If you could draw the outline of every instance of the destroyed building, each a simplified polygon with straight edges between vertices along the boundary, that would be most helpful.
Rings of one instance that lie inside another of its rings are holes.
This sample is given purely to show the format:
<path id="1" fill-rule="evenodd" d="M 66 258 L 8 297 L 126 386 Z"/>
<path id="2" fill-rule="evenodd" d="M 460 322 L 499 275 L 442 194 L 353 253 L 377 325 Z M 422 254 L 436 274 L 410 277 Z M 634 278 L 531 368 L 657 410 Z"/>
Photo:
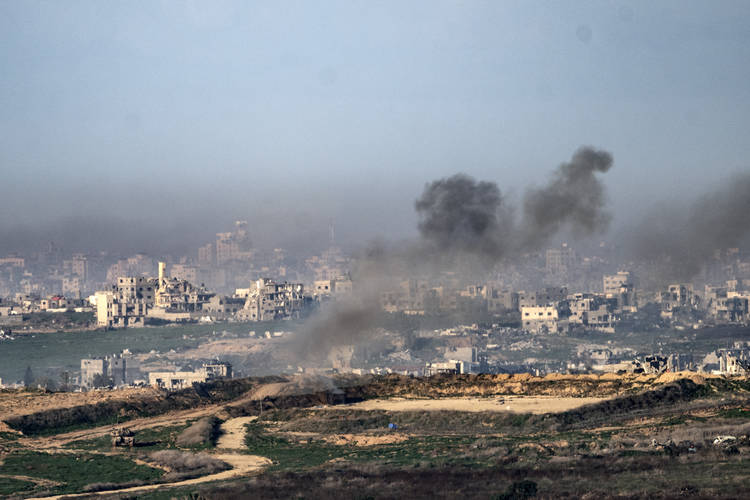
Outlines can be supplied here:
<path id="1" fill-rule="evenodd" d="M 163 389 L 172 390 L 170 391 L 189 388 L 195 383 L 202 383 L 215 379 L 232 377 L 232 368 L 231 363 L 221 362 L 215 363 L 206 363 L 200 368 L 194 371 L 152 372 L 149 373 L 149 384 Z"/>
<path id="2" fill-rule="evenodd" d="M 745 291 L 730 291 L 728 287 L 706 287 L 705 295 L 707 312 L 712 319 L 718 322 L 725 323 L 734 323 L 746 321 L 748 317 L 749 293 Z"/>
<path id="3" fill-rule="evenodd" d="M 147 317 L 156 317 L 169 320 L 184 320 L 200 314 L 203 306 L 215 295 L 199 288 L 186 281 L 166 276 L 166 263 L 159 262 L 159 278 L 145 277 L 119 277 L 111 291 L 96 292 L 97 325 L 109 328 L 140 327 L 144 326 Z"/>
<path id="4" fill-rule="evenodd" d="M 141 379 L 140 360 L 136 358 L 121 356 L 120 354 L 111 356 L 81 359 L 81 385 L 88 388 L 96 387 L 95 380 L 97 376 L 101 377 L 105 380 L 110 380 L 114 386 L 120 386 L 130 384 Z"/>
<path id="5" fill-rule="evenodd" d="M 243 308 L 237 313 L 241 318 L 251 321 L 270 321 L 284 319 L 299 318 L 308 310 L 311 298 L 304 294 L 304 286 L 300 283 L 277 283 L 268 278 L 255 281 L 250 289 Z"/>

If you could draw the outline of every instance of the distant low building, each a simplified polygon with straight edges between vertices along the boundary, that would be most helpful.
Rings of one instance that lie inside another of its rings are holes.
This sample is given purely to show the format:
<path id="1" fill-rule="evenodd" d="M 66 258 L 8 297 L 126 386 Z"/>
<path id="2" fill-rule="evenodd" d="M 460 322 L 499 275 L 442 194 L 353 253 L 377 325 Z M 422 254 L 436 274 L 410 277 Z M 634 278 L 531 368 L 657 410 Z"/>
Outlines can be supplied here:
<path id="1" fill-rule="evenodd" d="M 149 372 L 149 384 L 161 388 L 169 390 L 178 390 L 191 387 L 195 383 L 203 383 L 210 380 L 222 378 L 232 378 L 232 368 L 230 363 L 209 363 L 194 371 L 154 372 Z"/>
<path id="2" fill-rule="evenodd" d="M 425 365 L 424 372 L 424 376 L 430 376 L 438 374 L 457 374 L 461 373 L 461 362 L 455 361 L 456 362 L 429 363 Z"/>

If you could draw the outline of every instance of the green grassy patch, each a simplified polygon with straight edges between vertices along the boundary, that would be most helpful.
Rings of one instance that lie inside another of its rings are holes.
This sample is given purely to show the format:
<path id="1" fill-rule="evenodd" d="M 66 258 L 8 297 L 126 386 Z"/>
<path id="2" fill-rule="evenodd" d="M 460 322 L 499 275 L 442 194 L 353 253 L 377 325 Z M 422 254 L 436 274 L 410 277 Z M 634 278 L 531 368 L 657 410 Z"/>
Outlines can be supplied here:
<path id="1" fill-rule="evenodd" d="M 672 426 L 683 425 L 687 424 L 691 422 L 706 422 L 708 419 L 704 417 L 699 417 L 695 416 L 689 415 L 669 415 L 662 421 L 661 426 Z M 750 415 L 747 416 L 750 417 Z"/>
<path id="2" fill-rule="evenodd" d="M 52 367 L 70 367 L 75 375 L 79 370 L 81 358 L 111 355 L 127 348 L 135 352 L 148 352 L 155 350 L 164 353 L 173 349 L 178 350 L 194 348 L 213 337 L 213 331 L 222 331 L 246 337 L 250 331 L 273 331 L 294 329 L 299 322 L 261 322 L 259 323 L 226 323 L 218 325 L 204 325 L 192 324 L 188 325 L 152 327 L 107 331 L 102 330 L 70 331 L 51 333 L 43 333 L 32 330 L 23 330 L 22 325 L 12 330 L 28 334 L 10 342 L 5 342 L 0 353 L 0 377 L 4 380 L 22 380 L 28 364 L 35 374 L 41 374 Z"/>
<path id="3" fill-rule="evenodd" d="M 86 485 L 94 483 L 120 483 L 137 480 L 144 481 L 158 480 L 164 473 L 161 469 L 157 469 L 135 463 L 123 457 L 103 455 L 95 455 L 83 453 L 73 454 L 64 453 L 54 454 L 31 452 L 24 452 L 4 457 L 3 473 L 9 475 L 20 475 L 49 480 L 63 484 L 49 488 L 54 494 L 63 494 L 81 492 Z"/>
<path id="4" fill-rule="evenodd" d="M 509 434 L 532 433 L 541 432 L 556 424 L 554 420 L 544 415 L 519 414 L 508 412 L 415 411 L 403 412 L 391 412 L 383 410 L 295 410 L 272 411 L 263 415 L 259 421 L 282 423 L 282 429 L 289 431 L 325 433 L 342 433 L 361 432 L 366 430 L 387 429 L 390 423 L 396 423 L 402 431 L 435 434 L 468 434 L 473 435 L 502 433 Z"/>
<path id="5" fill-rule="evenodd" d="M 158 427 L 140 430 L 135 434 L 135 444 L 133 448 L 134 452 L 155 451 L 175 447 L 175 441 L 181 432 L 190 425 L 186 425 Z M 93 439 L 79 440 L 72 441 L 66 444 L 64 448 L 71 449 L 107 451 L 111 450 L 111 437 L 107 435 Z M 127 451 L 130 447 L 119 447 L 118 450 Z"/>
<path id="6" fill-rule="evenodd" d="M 463 458 L 464 453 L 475 440 L 474 436 L 411 437 L 405 441 L 398 443 L 368 446 L 333 445 L 321 440 L 315 440 L 311 442 L 299 442 L 286 439 L 269 433 L 264 425 L 256 423 L 247 425 L 248 431 L 246 441 L 248 453 L 263 456 L 273 460 L 274 464 L 268 471 L 295 471 L 318 467 L 332 461 L 341 460 L 357 462 L 373 462 L 392 467 L 403 467 L 417 464 L 428 465 L 456 463 L 477 467 L 490 466 L 494 462 Z"/>
<path id="7" fill-rule="evenodd" d="M 0 495 L 9 495 L 29 491 L 34 489 L 36 485 L 32 482 L 6 477 L 0 477 Z"/>
<path id="8" fill-rule="evenodd" d="M 726 409 L 719 412 L 718 416 L 722 418 L 741 419 L 750 419 L 750 407 L 743 407 L 739 408 Z"/>

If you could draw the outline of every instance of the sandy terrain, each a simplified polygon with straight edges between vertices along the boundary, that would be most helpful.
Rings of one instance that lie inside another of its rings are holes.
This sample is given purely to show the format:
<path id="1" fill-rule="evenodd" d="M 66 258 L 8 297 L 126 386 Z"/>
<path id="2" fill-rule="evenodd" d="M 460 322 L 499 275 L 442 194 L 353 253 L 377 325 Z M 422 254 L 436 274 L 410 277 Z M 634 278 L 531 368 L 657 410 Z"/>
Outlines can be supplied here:
<path id="1" fill-rule="evenodd" d="M 108 390 L 85 392 L 61 392 L 49 393 L 12 390 L 0 391 L 0 419 L 13 415 L 28 414 L 40 411 L 58 408 L 67 408 L 87 404 L 94 404 L 113 399 L 130 399 L 144 397 L 149 397 L 159 394 L 157 390 L 150 387 L 112 391 Z"/>
<path id="2" fill-rule="evenodd" d="M 327 436 L 325 440 L 330 444 L 342 446 L 346 445 L 363 446 L 370 446 L 403 442 L 409 439 L 409 436 L 401 434 L 399 435 L 385 435 L 373 436 L 346 434 Z"/>
<path id="3" fill-rule="evenodd" d="M 335 406 L 326 406 L 325 409 L 348 409 L 371 410 L 404 411 L 434 411 L 443 410 L 477 412 L 490 411 L 512 411 L 518 413 L 526 413 L 539 414 L 564 411 L 576 408 L 588 404 L 599 402 L 610 398 L 583 397 L 579 398 L 566 398 L 539 396 L 513 396 L 511 397 L 476 398 L 411 399 L 397 398 L 371 400 L 354 404 Z"/>
<path id="4" fill-rule="evenodd" d="M 248 423 L 258 418 L 254 416 L 249 417 L 241 417 L 228 420 L 221 425 L 222 434 L 219 438 L 216 445 L 220 449 L 234 449 L 236 450 L 245 448 L 244 442 L 246 433 L 244 426 Z"/>
<path id="5" fill-rule="evenodd" d="M 260 355 L 264 353 L 278 350 L 288 340 L 283 338 L 261 339 L 242 338 L 238 339 L 221 339 L 208 341 L 200 344 L 197 348 L 189 349 L 178 352 L 163 352 L 159 355 L 164 359 L 153 360 L 153 355 L 146 353 L 137 355 L 141 362 L 141 367 L 143 371 L 168 369 L 166 368 L 175 366 L 175 361 L 182 360 L 221 358 L 227 355 L 238 356 Z"/>

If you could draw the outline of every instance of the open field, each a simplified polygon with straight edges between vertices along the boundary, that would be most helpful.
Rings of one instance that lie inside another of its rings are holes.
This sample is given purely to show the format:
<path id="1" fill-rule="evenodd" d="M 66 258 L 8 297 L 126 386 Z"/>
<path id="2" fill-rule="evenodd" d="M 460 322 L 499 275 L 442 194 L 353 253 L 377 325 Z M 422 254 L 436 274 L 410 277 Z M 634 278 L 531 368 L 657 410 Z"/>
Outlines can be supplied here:
<path id="1" fill-rule="evenodd" d="M 471 412 L 502 411 L 512 411 L 518 413 L 529 413 L 533 414 L 556 413 L 603 401 L 608 398 L 582 397 L 578 398 L 566 397 L 528 396 L 517 396 L 515 397 L 474 398 L 413 399 L 396 398 L 384 400 L 376 399 L 333 408 L 360 410 L 382 410 L 395 412 L 416 411 L 448 411 Z"/>
<path id="2" fill-rule="evenodd" d="M 202 388 L 203 399 L 190 399 L 189 394 L 153 395 L 156 401 L 193 401 L 195 406 L 175 411 L 167 405 L 159 413 L 130 420 L 127 425 L 136 431 L 135 447 L 113 449 L 109 442 L 109 424 L 90 423 L 78 430 L 24 437 L 13 431 L 0 432 L 0 460 L 9 465 L 0 476 L 0 496 L 99 495 L 122 498 L 200 498 L 220 500 L 235 498 L 317 498 L 329 500 L 360 498 L 487 498 L 533 483 L 539 498 L 719 498 L 739 498 L 750 485 L 750 404 L 748 380 L 697 376 L 693 374 L 672 374 L 657 376 L 444 376 L 422 379 L 395 376 L 339 381 L 346 400 L 334 405 L 323 396 L 308 393 L 337 382 L 313 377 L 273 377 Z M 56 405 L 82 403 L 86 395 L 39 394 Z M 218 437 L 201 424 L 209 416 L 220 424 Z M 180 461 L 159 462 L 159 453 L 180 451 Z M 712 444 L 717 435 L 732 435 L 737 439 L 720 445 Z M 73 415 L 84 415 L 85 405 L 66 409 Z M 200 438 L 187 445 L 177 446 L 190 433 Z M 226 464 L 227 470 L 206 465 L 210 459 Z M 114 395 L 99 405 L 122 404 Z M 262 414 L 258 396 L 264 397 Z"/>

